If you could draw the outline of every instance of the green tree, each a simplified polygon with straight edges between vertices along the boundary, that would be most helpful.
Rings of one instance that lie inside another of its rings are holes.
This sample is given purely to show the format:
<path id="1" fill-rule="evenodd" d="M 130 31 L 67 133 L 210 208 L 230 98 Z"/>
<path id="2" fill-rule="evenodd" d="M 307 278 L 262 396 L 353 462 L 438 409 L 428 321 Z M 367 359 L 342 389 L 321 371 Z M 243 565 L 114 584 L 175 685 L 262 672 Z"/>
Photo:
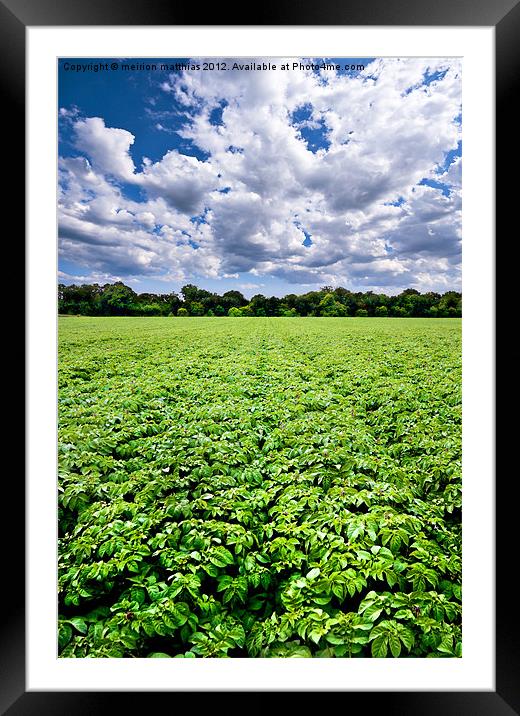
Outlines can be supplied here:
<path id="1" fill-rule="evenodd" d="M 333 293 L 326 293 L 318 305 L 320 315 L 326 317 L 339 317 L 348 315 L 348 310 L 343 304 L 336 300 Z"/>
<path id="2" fill-rule="evenodd" d="M 120 281 L 113 284 L 58 285 L 58 310 L 59 314 L 100 316 L 138 315 L 210 315 L 221 316 L 238 314 L 229 312 L 231 308 L 237 308 L 242 316 L 292 316 L 296 314 L 300 316 L 336 316 L 355 315 L 407 317 L 462 317 L 462 294 L 455 291 L 448 291 L 442 295 L 434 292 L 420 293 L 415 289 L 407 289 L 394 296 L 373 293 L 372 291 L 354 293 L 342 287 L 327 287 L 301 295 L 289 294 L 282 298 L 257 294 L 249 301 L 238 291 L 228 291 L 222 296 L 199 288 L 193 284 L 186 284 L 182 289 L 183 300 L 175 293 L 166 294 L 142 293 L 138 295 L 129 287 Z"/>
<path id="3" fill-rule="evenodd" d="M 442 295 L 438 305 L 439 315 L 445 317 L 458 317 L 462 315 L 462 296 L 459 292 L 449 291 Z"/>
<path id="4" fill-rule="evenodd" d="M 322 299 L 324 294 L 317 291 L 312 291 L 298 297 L 295 306 L 300 316 L 317 315 L 319 304 Z"/>
<path id="5" fill-rule="evenodd" d="M 266 301 L 266 312 L 267 316 L 273 316 L 278 315 L 279 306 L 281 302 L 279 298 L 275 296 L 270 296 Z"/>
<path id="6" fill-rule="evenodd" d="M 241 311 L 239 308 L 232 306 L 228 311 L 228 316 L 233 317 L 241 317 L 242 315 Z"/>
<path id="7" fill-rule="evenodd" d="M 404 317 L 408 316 L 406 311 L 403 307 L 399 306 L 395 306 L 392 310 L 392 314 L 396 317 Z"/>
<path id="8" fill-rule="evenodd" d="M 189 311 L 190 315 L 195 316 L 203 316 L 204 314 L 204 308 L 203 304 L 197 301 L 192 301 L 189 305 Z"/>
<path id="9" fill-rule="evenodd" d="M 63 284 L 58 284 L 58 313 L 63 314 L 98 315 L 103 312 L 101 306 L 101 294 L 103 289 L 97 284 L 90 285 L 86 284 L 79 286 L 74 284 L 67 286 Z"/>
<path id="10" fill-rule="evenodd" d="M 108 315 L 128 315 L 133 312 L 137 302 L 137 295 L 132 289 L 121 282 L 117 282 L 113 284 L 104 284 L 101 296 L 101 306 Z"/>
<path id="11" fill-rule="evenodd" d="M 187 284 L 181 288 L 181 293 L 185 302 L 188 303 L 197 300 L 199 291 L 198 287 L 193 284 Z"/>
<path id="12" fill-rule="evenodd" d="M 229 312 L 229 308 L 234 307 L 240 308 L 248 303 L 243 294 L 235 290 L 231 290 L 224 293 L 222 297 L 222 302 Z"/>
<path id="13" fill-rule="evenodd" d="M 181 299 L 176 293 L 172 292 L 172 293 L 166 296 L 169 310 L 170 313 L 174 315 L 181 306 Z"/>
<path id="14" fill-rule="evenodd" d="M 139 305 L 139 308 L 138 308 L 140 315 L 147 316 L 158 316 L 162 315 L 163 311 L 162 310 L 162 306 L 158 303 L 153 303 L 149 304 Z"/>
<path id="15" fill-rule="evenodd" d="M 261 294 L 255 294 L 251 299 L 250 304 L 256 316 L 267 316 L 267 298 Z"/>

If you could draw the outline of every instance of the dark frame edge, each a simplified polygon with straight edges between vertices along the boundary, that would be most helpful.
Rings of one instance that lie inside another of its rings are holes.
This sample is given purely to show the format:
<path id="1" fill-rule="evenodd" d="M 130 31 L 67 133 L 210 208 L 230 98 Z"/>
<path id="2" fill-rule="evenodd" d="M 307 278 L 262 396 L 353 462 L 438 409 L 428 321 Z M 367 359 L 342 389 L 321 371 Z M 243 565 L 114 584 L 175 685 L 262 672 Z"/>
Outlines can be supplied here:
<path id="1" fill-rule="evenodd" d="M 519 257 L 517 242 L 509 240 L 512 226 L 517 219 L 518 191 L 511 177 L 520 159 L 520 152 L 517 134 L 518 116 L 514 109 L 518 101 L 520 82 L 520 2 L 515 5 L 495 26 L 496 60 L 495 72 L 496 92 L 496 269 L 499 265 L 498 239 L 501 239 L 502 256 L 507 252 L 507 260 L 502 267 L 502 276 L 499 285 L 506 287 L 506 295 L 501 298 L 511 306 Z M 513 527 L 516 523 L 515 506 L 520 498 L 517 480 L 508 480 L 504 459 L 499 480 L 497 462 L 496 495 L 497 512 L 496 523 L 496 691 L 516 712 L 520 714 L 520 699 L 519 630 L 508 600 L 511 593 L 510 573 L 513 539 Z M 504 351 L 501 372 L 495 371 L 497 386 L 501 384 L 506 388 L 506 377 L 517 363 L 518 351 L 514 357 L 509 351 Z M 502 430 L 496 434 L 496 456 L 502 454 L 506 444 L 516 438 L 511 428 L 505 429 L 502 420 Z M 501 325 L 506 328 L 506 317 L 498 314 L 496 288 L 494 286 L 496 329 Z M 501 443 L 502 451 L 498 449 Z"/>
<path id="2" fill-rule="evenodd" d="M 22 253 L 22 266 L 25 265 L 25 201 L 24 197 L 25 151 L 25 24 L 0 1 L 0 45 L 2 56 L 0 67 L 0 90 L 3 108 L 2 117 L 4 128 L 2 154 L 4 166 L 12 168 L 13 178 L 9 183 L 6 204 L 16 217 L 15 243 Z M 25 548 L 24 522 L 18 517 L 15 533 L 10 540 L 4 539 L 3 564 L 2 572 L 12 587 L 10 608 L 5 608 L 0 615 L 1 643 L 0 658 L 0 714 L 23 693 L 25 689 L 25 566 L 24 562 Z M 24 471 L 14 470 L 11 478 L 4 482 L 4 505 L 25 505 Z M 23 355 L 20 342 L 13 354 L 13 365 L 17 362 L 23 365 Z M 18 455 L 25 455 L 23 444 Z"/>
<path id="3" fill-rule="evenodd" d="M 282 25 L 313 26 L 340 25 L 467 26 L 495 26 L 515 5 L 517 0 L 437 0 L 433 2 L 425 0 L 362 0 L 322 0 L 318 3 L 312 0 L 263 0 L 252 5 L 234 0 L 223 5 L 214 3 L 205 5 L 202 23 L 201 7 L 195 3 L 174 3 L 164 0 L 91 0 L 87 3 L 83 0 L 0 0 L 25 26 L 104 25 L 141 25 L 146 26 L 169 25 L 238 26 L 265 25 Z"/>
<path id="4" fill-rule="evenodd" d="M 152 707 L 156 710 L 160 704 L 170 713 L 174 704 L 179 708 L 185 703 L 192 708 L 194 704 L 207 705 L 209 711 L 220 710 L 236 714 L 250 708 L 252 696 L 257 707 L 268 709 L 273 696 L 278 700 L 280 696 L 288 695 L 294 707 L 295 696 L 302 693 L 292 691 L 234 692 L 231 700 L 228 692 L 139 692 L 29 692 L 21 696 L 8 710 L 7 716 L 71 716 L 97 716 L 101 714 L 125 713 L 136 714 L 145 712 Z M 516 712 L 495 692 L 346 692 L 338 692 L 338 695 L 347 695 L 350 711 L 353 706 L 362 707 L 370 713 L 383 713 L 389 716 L 440 716 L 515 716 Z M 322 710 L 328 692 L 305 692 L 306 705 Z"/>

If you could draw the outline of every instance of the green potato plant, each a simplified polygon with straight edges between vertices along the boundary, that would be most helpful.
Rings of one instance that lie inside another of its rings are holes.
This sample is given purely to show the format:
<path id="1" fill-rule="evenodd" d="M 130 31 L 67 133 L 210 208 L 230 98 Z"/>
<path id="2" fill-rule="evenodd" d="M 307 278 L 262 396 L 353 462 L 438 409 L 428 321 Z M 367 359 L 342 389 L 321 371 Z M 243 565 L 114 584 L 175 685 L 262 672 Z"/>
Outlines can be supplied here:
<path id="1" fill-rule="evenodd" d="M 283 318 L 203 319 L 67 317 L 59 324 L 59 582 L 59 653 L 61 657 L 196 658 L 440 658 L 461 656 L 461 326 L 459 319 L 307 318 L 292 322 Z"/>

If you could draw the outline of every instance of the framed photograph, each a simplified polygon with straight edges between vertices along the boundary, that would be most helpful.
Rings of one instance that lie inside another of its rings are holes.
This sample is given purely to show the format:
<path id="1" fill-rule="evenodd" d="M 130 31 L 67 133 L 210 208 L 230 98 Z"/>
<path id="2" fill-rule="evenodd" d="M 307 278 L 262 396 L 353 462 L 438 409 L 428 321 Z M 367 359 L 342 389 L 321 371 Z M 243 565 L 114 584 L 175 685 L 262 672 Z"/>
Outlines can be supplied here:
<path id="1" fill-rule="evenodd" d="M 508 543 L 495 545 L 494 412 L 495 141 L 514 133 L 507 107 L 520 61 L 515 39 L 520 28 L 520 11 L 515 3 L 441 6 L 372 3 L 361 7 L 278 7 L 255 24 L 236 14 L 232 22 L 211 10 L 201 26 L 192 10 L 167 10 L 161 3 L 109 4 L 100 9 L 62 3 L 12 2 L 0 3 L 3 95 L 19 117 L 7 148 L 14 167 L 26 146 L 27 406 L 27 464 L 25 497 L 19 480 L 8 485 L 8 500 L 26 504 L 26 530 L 5 559 L 18 596 L 2 627 L 2 709 L 8 714 L 94 712 L 113 706 L 114 692 L 139 699 L 167 692 L 345 692 L 397 713 L 520 713 L 515 650 L 505 585 L 495 588 Z M 500 214 L 510 209 L 510 185 L 496 193 Z M 24 211 L 19 190 L 12 203 L 19 216 Z"/>

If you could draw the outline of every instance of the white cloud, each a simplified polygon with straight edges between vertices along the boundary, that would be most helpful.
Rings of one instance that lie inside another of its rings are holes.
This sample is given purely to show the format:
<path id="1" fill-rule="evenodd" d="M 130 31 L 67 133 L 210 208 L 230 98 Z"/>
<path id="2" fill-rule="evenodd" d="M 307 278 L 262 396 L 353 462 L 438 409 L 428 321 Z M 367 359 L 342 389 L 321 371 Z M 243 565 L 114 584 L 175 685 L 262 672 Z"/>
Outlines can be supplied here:
<path id="1" fill-rule="evenodd" d="M 76 147 L 83 152 L 90 158 L 95 169 L 103 173 L 125 180 L 132 180 L 135 169 L 134 163 L 129 153 L 129 148 L 134 142 L 134 135 L 123 129 L 106 127 L 103 119 L 98 117 L 90 117 L 76 122 L 74 126 L 76 135 Z"/>
<path id="2" fill-rule="evenodd" d="M 446 154 L 456 148 L 461 136 L 460 116 L 461 106 L 460 61 L 421 59 L 377 60 L 357 75 L 303 72 L 189 72 L 173 75 L 161 88 L 175 111 L 187 113 L 180 135 L 210 156 L 206 161 L 184 155 L 172 147 L 158 162 L 145 161 L 137 170 L 129 153 L 135 137 L 123 128 L 107 127 L 101 117 L 75 120 L 76 147 L 88 158 L 62 159 L 60 166 L 61 253 L 68 259 L 111 273 L 187 279 L 196 276 L 273 275 L 300 284 L 342 283 L 347 286 L 379 286 L 394 291 L 407 286 L 455 288 L 460 284 L 461 162 L 459 157 L 443 172 Z M 120 182 L 141 188 L 144 197 L 139 202 L 126 198 Z M 306 140 L 307 132 L 314 132 L 314 139 L 326 138 L 323 148 L 311 152 Z M 425 177 L 448 186 L 449 197 L 441 189 L 417 184 Z M 166 114 L 160 125 L 154 120 L 154 129 L 171 133 Z M 298 121 L 293 113 L 305 106 L 307 118 Z M 305 232 L 311 235 L 312 246 L 304 246 Z M 220 124 L 214 122 L 215 110 L 222 114 Z M 189 220 L 203 214 L 203 222 Z"/>
<path id="3" fill-rule="evenodd" d="M 145 158 L 143 171 L 135 176 L 135 181 L 146 190 L 150 197 L 159 197 L 165 200 L 168 204 L 182 213 L 192 216 L 201 212 L 204 208 L 204 202 L 209 193 L 219 185 L 217 173 L 209 162 L 200 162 L 197 158 L 181 154 L 177 151 L 169 151 L 159 162 L 153 163 Z"/>

